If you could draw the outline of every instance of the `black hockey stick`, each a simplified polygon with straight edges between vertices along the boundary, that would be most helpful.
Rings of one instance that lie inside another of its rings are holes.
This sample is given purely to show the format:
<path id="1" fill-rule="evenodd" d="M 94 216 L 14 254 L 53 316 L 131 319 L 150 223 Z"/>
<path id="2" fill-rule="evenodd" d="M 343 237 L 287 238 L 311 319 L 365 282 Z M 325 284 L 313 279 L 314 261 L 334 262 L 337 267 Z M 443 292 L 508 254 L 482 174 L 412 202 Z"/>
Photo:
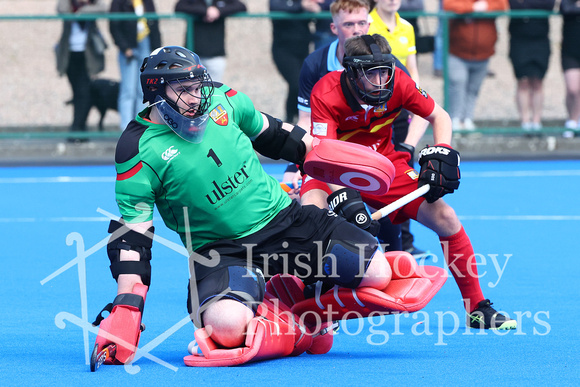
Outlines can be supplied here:
<path id="1" fill-rule="evenodd" d="M 110 344 L 106 346 L 99 352 L 98 349 L 98 345 L 96 343 L 91 357 L 90 364 L 90 371 L 95 372 L 108 358 L 112 358 L 115 356 L 117 348 L 116 344 Z"/>

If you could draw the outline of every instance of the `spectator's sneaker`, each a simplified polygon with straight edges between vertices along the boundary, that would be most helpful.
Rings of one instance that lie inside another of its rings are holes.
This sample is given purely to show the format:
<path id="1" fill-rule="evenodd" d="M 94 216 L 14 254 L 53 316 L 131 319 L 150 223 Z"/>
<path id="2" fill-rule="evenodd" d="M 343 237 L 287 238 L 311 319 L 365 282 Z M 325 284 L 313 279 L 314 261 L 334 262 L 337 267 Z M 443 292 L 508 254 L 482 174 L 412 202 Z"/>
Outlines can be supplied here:
<path id="1" fill-rule="evenodd" d="M 469 131 L 473 131 L 477 129 L 477 127 L 471 118 L 466 118 L 463 122 L 463 129 Z"/>
<path id="2" fill-rule="evenodd" d="M 530 132 L 532 129 L 532 123 L 530 122 L 522 122 L 521 127 L 525 132 Z"/>
<path id="3" fill-rule="evenodd" d="M 573 120 L 567 120 L 564 125 L 566 129 L 570 129 L 574 130 L 578 129 L 578 125 L 579 125 L 577 121 Z"/>
<path id="4" fill-rule="evenodd" d="M 458 117 L 454 117 L 453 119 L 452 117 L 452 128 L 454 131 L 457 130 L 462 130 L 464 129 L 463 124 L 459 118 Z"/>
<path id="5" fill-rule="evenodd" d="M 580 122 L 578 122 L 574 120 L 568 120 L 565 122 L 565 126 L 566 130 L 563 133 L 563 137 L 566 138 L 572 138 L 580 136 Z"/>
<path id="6" fill-rule="evenodd" d="M 468 315 L 467 325 L 471 328 L 480 329 L 495 329 L 502 330 L 517 329 L 517 322 L 499 313 L 491 306 L 492 304 L 488 298 L 479 302 L 478 307 Z"/>

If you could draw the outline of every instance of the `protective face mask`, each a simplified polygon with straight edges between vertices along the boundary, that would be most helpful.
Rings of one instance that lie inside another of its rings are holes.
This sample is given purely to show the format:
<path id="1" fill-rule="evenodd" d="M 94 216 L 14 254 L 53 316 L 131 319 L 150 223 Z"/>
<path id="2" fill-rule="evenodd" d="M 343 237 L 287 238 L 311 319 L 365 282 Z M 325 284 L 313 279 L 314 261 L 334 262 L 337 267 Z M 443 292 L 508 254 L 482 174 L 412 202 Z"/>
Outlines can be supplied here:
<path id="1" fill-rule="evenodd" d="M 161 96 L 157 96 L 154 104 L 157 108 L 166 125 L 170 127 L 176 134 L 186 141 L 198 144 L 203 140 L 204 133 L 208 122 L 209 116 L 207 113 L 194 118 L 189 118 L 182 115 L 175 111 Z"/>

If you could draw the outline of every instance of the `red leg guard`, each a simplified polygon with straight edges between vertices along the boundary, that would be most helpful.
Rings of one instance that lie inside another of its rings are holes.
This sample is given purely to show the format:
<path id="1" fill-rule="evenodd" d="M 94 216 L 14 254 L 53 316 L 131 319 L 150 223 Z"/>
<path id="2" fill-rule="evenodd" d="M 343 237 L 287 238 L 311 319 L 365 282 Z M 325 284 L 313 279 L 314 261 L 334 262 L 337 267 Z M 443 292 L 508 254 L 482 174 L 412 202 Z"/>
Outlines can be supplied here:
<path id="1" fill-rule="evenodd" d="M 291 275 L 276 275 L 267 282 L 266 287 L 267 293 L 274 295 L 283 304 L 290 307 L 300 302 L 305 300 L 304 293 L 304 283 L 298 278 Z M 305 324 L 309 331 L 307 332 L 312 338 L 312 342 L 310 346 L 306 351 L 310 354 L 323 354 L 329 352 L 332 347 L 333 343 L 332 321 L 319 324 Z M 296 315 L 295 319 L 300 319 Z"/>
<path id="2" fill-rule="evenodd" d="M 133 358 L 136 352 L 141 332 L 142 304 L 140 308 L 136 303 L 130 302 L 126 304 L 122 303 L 117 304 L 117 300 L 123 300 L 123 295 L 118 295 L 110 315 L 101 322 L 99 332 L 96 341 L 95 346 L 99 352 L 106 346 L 112 343 L 117 345 L 115 357 L 106 359 L 104 364 L 122 364 L 130 362 Z M 126 294 L 132 299 L 142 299 L 143 305 L 145 301 L 148 287 L 141 284 L 136 284 L 133 288 L 133 293 Z"/>
<path id="3" fill-rule="evenodd" d="M 312 336 L 309 330 L 305 327 L 303 322 L 296 317 L 292 312 L 289 306 L 282 302 L 266 290 L 264 302 L 258 307 L 258 314 L 264 317 L 268 320 L 276 323 L 281 322 L 283 327 L 288 326 L 287 334 L 294 334 L 294 348 L 289 356 L 297 356 L 309 349 L 312 344 Z"/>
<path id="4" fill-rule="evenodd" d="M 288 356 L 297 356 L 308 350 L 322 351 L 313 353 L 326 353 L 332 345 L 324 347 L 319 343 L 313 345 L 313 335 L 293 313 L 286 303 L 279 299 L 269 291 L 273 288 L 269 286 L 266 291 L 264 300 L 257 310 L 258 317 L 253 318 L 247 328 L 247 334 L 244 347 L 228 349 L 221 348 L 209 337 L 205 328 L 196 330 L 195 338 L 201 353 L 184 357 L 184 362 L 187 366 L 202 367 L 231 366 L 262 360 Z"/>
<path id="5" fill-rule="evenodd" d="M 307 325 L 344 319 L 362 318 L 371 315 L 404 312 L 414 312 L 424 308 L 445 282 L 447 277 L 445 271 L 441 268 L 430 266 L 419 266 L 410 254 L 403 252 L 390 252 L 385 255 L 392 267 L 393 277 L 386 289 L 382 291 L 367 287 L 360 287 L 356 289 L 350 289 L 336 287 L 324 294 L 299 302 L 292 307 L 292 311 L 304 320 Z"/>
<path id="6" fill-rule="evenodd" d="M 234 366 L 250 362 L 287 356 L 291 355 L 295 348 L 295 335 L 293 329 L 287 324 L 281 321 L 276 322 L 270 321 L 263 317 L 255 317 L 249 323 L 244 347 L 229 349 L 221 349 L 211 340 L 204 327 L 195 331 L 195 339 L 202 353 L 184 357 L 184 361 L 185 365 L 195 367 L 205 367 Z"/>

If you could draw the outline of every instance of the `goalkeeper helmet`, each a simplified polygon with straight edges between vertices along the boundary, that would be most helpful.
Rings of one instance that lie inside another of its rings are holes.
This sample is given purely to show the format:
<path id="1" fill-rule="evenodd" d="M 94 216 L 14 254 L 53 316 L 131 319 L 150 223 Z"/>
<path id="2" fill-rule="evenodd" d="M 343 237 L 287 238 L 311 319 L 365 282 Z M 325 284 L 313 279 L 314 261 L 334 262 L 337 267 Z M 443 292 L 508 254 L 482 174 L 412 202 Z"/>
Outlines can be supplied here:
<path id="1" fill-rule="evenodd" d="M 141 67 L 141 74 L 140 78 L 144 97 L 144 102 L 155 103 L 159 95 L 162 98 L 174 109 L 178 111 L 177 105 L 177 101 L 173 101 L 167 98 L 166 86 L 173 87 L 186 81 L 198 81 L 202 83 L 202 94 L 195 114 L 200 115 L 204 114 L 209 106 L 211 97 L 214 90 L 211 78 L 206 69 L 201 63 L 199 56 L 193 52 L 185 48 L 178 46 L 166 46 L 154 50 L 149 56 L 145 58 Z"/>
<path id="2" fill-rule="evenodd" d="M 177 46 L 166 46 L 154 50 L 143 62 L 141 69 L 141 83 L 145 102 L 155 105 L 164 121 L 174 132 L 187 141 L 195 143 L 201 142 L 209 118 L 207 111 L 211 103 L 214 88 L 211 78 L 206 69 L 201 63 L 198 55 L 187 49 Z"/>

